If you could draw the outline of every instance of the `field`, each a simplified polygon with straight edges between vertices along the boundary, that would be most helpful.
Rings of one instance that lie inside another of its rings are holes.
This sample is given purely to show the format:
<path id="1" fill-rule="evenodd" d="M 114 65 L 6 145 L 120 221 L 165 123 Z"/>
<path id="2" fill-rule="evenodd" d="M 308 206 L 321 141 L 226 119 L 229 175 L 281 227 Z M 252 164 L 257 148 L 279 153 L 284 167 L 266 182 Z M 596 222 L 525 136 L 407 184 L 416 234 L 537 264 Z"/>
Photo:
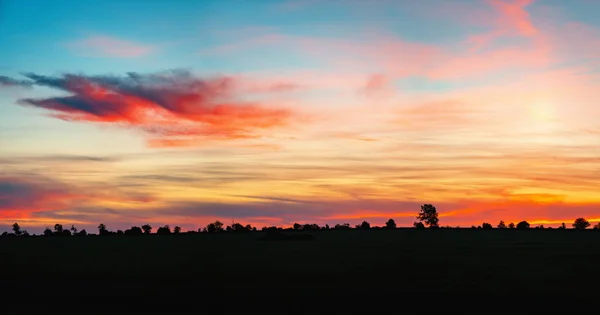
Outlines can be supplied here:
<path id="1" fill-rule="evenodd" d="M 309 299 L 322 299 L 348 307 L 360 299 L 406 306 L 403 301 L 432 308 L 451 305 L 465 307 L 488 304 L 485 308 L 527 308 L 518 303 L 524 303 L 537 310 L 555 309 L 562 306 L 575 310 L 590 307 L 587 303 L 598 297 L 596 275 L 600 260 L 600 233 L 595 231 L 557 230 L 524 230 L 441 229 L 437 230 L 398 229 L 388 230 L 317 231 L 313 241 L 258 241 L 263 233 L 189 234 L 161 236 L 136 236 L 40 237 L 0 239 L 3 286 L 11 289 L 13 293 L 55 295 L 86 298 L 111 297 L 115 302 L 119 298 L 164 298 L 194 294 L 206 302 L 216 297 L 221 301 L 252 297 L 254 302 L 268 306 L 277 301 L 305 301 Z"/>

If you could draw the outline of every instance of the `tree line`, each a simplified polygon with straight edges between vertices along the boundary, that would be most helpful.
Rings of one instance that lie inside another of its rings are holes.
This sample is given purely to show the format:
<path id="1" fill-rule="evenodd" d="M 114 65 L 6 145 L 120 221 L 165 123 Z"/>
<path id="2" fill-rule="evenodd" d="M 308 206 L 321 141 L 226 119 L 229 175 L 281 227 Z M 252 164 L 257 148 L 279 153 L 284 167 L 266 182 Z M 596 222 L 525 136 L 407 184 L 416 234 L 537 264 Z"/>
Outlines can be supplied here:
<path id="1" fill-rule="evenodd" d="M 229 233 L 258 232 L 259 230 L 249 224 L 245 225 L 238 223 L 233 223 L 228 226 L 217 220 L 205 226 L 192 231 L 182 232 L 180 226 L 175 226 L 172 230 L 168 224 L 157 228 L 155 233 L 152 233 L 153 229 L 152 225 L 146 224 L 141 226 L 134 226 L 125 230 L 110 231 L 105 224 L 101 223 L 98 227 L 98 235 L 148 235 L 152 234 L 161 235 L 170 235 L 202 233 Z M 352 227 L 349 223 L 337 224 L 331 228 L 328 224 L 321 226 L 314 224 L 303 224 L 295 223 L 289 228 L 284 228 L 273 226 L 260 228 L 261 232 L 285 231 L 349 230 L 352 229 L 364 230 L 373 229 L 396 229 L 397 225 L 393 219 L 389 219 L 383 226 L 372 226 L 369 222 L 365 221 Z M 413 223 L 413 228 L 419 229 L 452 228 L 449 226 L 440 226 L 439 221 L 439 215 L 435 206 L 428 204 L 423 204 L 417 216 L 417 221 Z M 42 234 L 44 236 L 79 236 L 96 235 L 94 234 L 89 234 L 85 229 L 79 230 L 72 224 L 70 228 L 66 228 L 61 224 L 55 224 L 53 228 L 47 227 Z M 516 224 L 512 222 L 508 224 L 501 220 L 495 227 L 497 229 L 515 229 L 520 230 L 533 228 L 527 221 L 521 221 Z M 12 233 L 4 231 L 0 236 L 5 237 L 16 237 L 31 236 L 28 232 L 22 229 L 18 223 L 12 224 Z M 577 218 L 571 225 L 573 229 L 580 230 L 584 230 L 590 227 L 591 223 L 584 218 Z M 471 226 L 472 229 L 494 229 L 493 225 L 484 221 L 480 226 Z M 567 229 L 566 223 L 562 223 L 557 229 Z M 600 221 L 592 228 L 595 230 L 600 230 Z M 535 227 L 535 229 L 552 229 L 552 227 L 546 228 L 542 225 Z"/>

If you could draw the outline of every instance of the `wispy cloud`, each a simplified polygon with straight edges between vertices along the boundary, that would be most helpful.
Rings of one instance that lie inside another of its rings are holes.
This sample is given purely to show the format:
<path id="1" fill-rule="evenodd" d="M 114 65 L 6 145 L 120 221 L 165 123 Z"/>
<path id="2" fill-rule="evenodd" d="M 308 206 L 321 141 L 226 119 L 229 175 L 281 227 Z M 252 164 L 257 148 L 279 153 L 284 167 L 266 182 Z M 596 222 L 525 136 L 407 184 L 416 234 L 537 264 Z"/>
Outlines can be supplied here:
<path id="1" fill-rule="evenodd" d="M 92 36 L 87 38 L 82 39 L 68 43 L 67 46 L 69 48 L 76 54 L 87 57 L 128 58 L 141 57 L 147 55 L 156 51 L 156 47 L 149 45 L 134 42 L 107 36 Z"/>

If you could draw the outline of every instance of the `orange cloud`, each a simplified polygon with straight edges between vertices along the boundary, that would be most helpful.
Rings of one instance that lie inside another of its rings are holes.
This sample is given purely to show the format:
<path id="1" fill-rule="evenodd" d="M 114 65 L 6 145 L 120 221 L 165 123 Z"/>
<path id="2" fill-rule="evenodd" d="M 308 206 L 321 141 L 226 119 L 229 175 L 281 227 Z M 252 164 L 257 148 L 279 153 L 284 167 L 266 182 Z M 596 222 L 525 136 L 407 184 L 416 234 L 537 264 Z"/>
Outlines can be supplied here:
<path id="1" fill-rule="evenodd" d="M 186 72 L 172 72 L 153 75 L 130 74 L 126 77 L 67 75 L 60 77 L 49 77 L 32 74 L 27 75 L 35 85 L 42 85 L 72 93 L 72 96 L 54 97 L 42 99 L 22 99 L 20 104 L 42 108 L 53 112 L 50 116 L 69 121 L 82 121 L 114 124 L 134 127 L 142 130 L 151 136 L 150 145 L 156 147 L 190 145 L 202 142 L 202 139 L 240 139 L 260 137 L 258 131 L 283 126 L 289 122 L 291 111 L 284 109 L 268 108 L 260 105 L 236 100 L 231 96 L 232 78 L 205 80 L 195 78 Z M 273 91 L 280 91 L 278 86 Z"/>

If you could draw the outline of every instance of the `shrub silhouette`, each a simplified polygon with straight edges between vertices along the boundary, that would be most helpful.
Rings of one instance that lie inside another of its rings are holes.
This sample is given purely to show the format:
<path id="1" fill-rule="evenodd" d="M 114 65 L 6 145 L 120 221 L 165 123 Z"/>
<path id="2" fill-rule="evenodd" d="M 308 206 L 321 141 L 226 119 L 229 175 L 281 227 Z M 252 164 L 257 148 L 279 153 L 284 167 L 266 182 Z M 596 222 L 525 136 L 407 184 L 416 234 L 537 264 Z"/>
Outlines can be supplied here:
<path id="1" fill-rule="evenodd" d="M 420 229 L 424 229 L 425 227 L 425 225 L 421 222 L 414 222 L 413 225 L 415 228 Z"/>
<path id="2" fill-rule="evenodd" d="M 129 229 L 125 230 L 124 235 L 132 236 L 136 236 L 143 235 L 143 232 L 141 228 L 137 226 L 133 226 Z"/>
<path id="3" fill-rule="evenodd" d="M 521 230 L 524 229 L 528 229 L 530 228 L 530 224 L 526 221 L 522 221 L 517 224 L 516 228 Z"/>
<path id="4" fill-rule="evenodd" d="M 170 235 L 171 233 L 171 231 L 169 225 L 164 225 L 166 226 L 160 227 L 158 228 L 156 234 L 161 235 Z"/>

